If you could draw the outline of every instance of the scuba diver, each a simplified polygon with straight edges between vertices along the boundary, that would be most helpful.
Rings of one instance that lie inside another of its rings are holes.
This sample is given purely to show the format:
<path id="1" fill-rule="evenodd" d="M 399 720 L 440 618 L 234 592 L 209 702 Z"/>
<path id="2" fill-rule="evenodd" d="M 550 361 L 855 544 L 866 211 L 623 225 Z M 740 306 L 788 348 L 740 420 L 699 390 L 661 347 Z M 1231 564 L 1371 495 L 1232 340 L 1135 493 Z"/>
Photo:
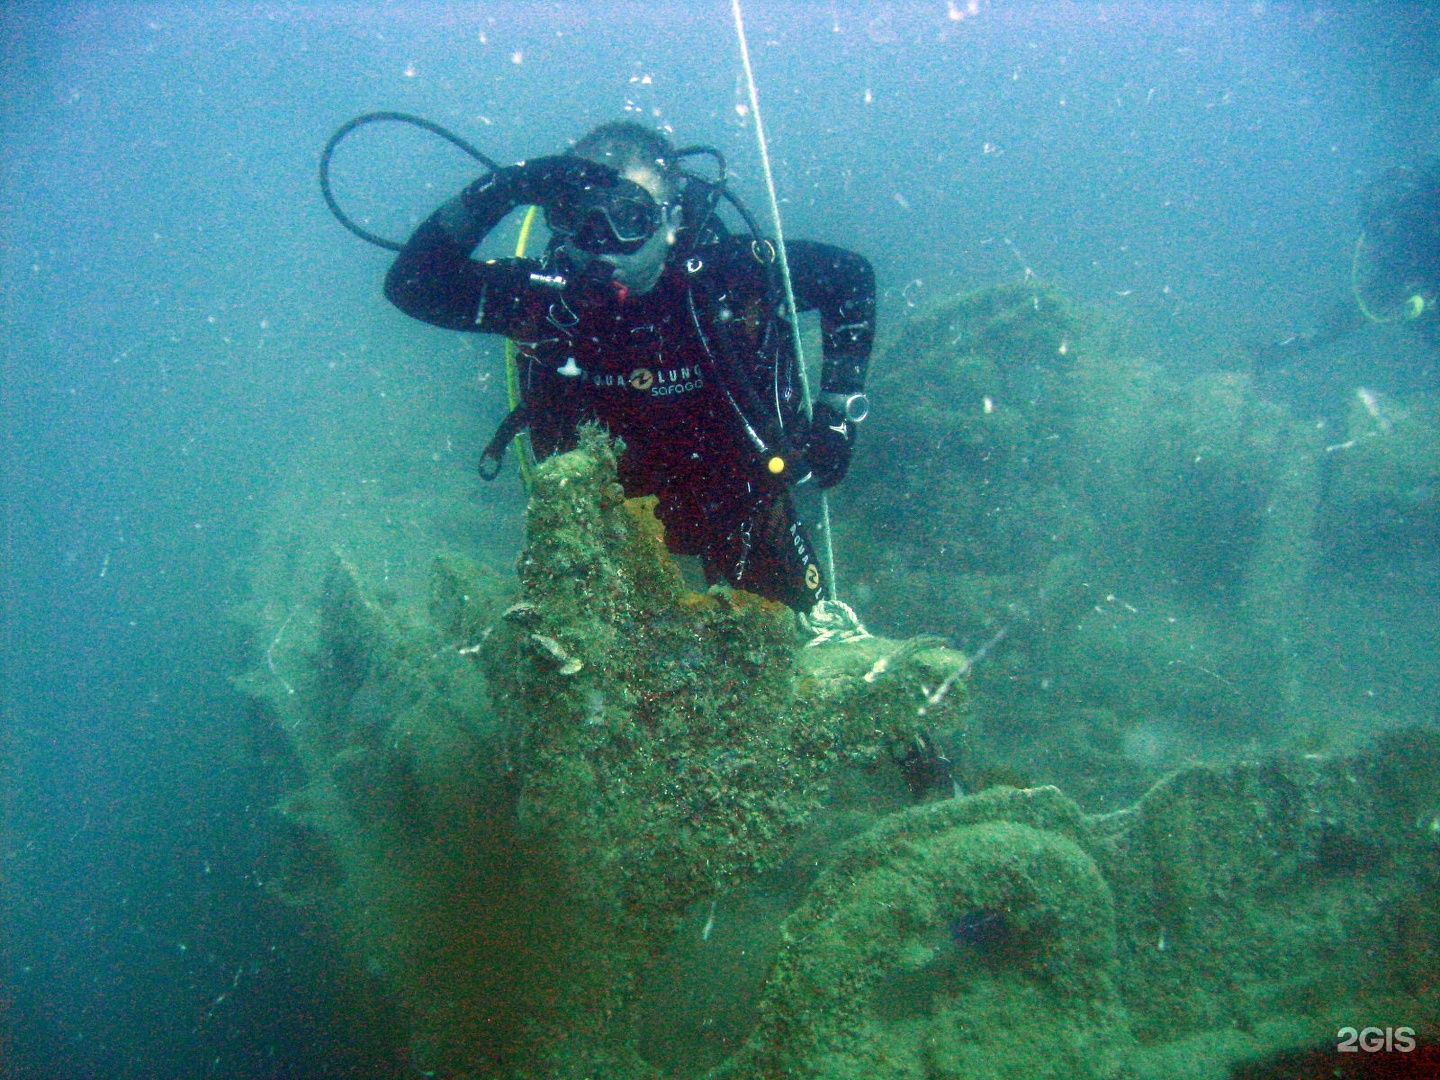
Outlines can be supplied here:
<path id="1" fill-rule="evenodd" d="M 1363 218 L 1363 231 L 1357 243 L 1354 288 L 1356 303 L 1367 321 L 1403 321 L 1415 327 L 1430 344 L 1440 350 L 1440 235 L 1440 158 L 1418 167 L 1401 166 L 1387 172 L 1370 192 Z"/>
<path id="2" fill-rule="evenodd" d="M 407 315 L 439 327 L 505 336 L 516 345 L 521 402 L 503 421 L 481 459 L 482 476 L 494 478 L 510 440 L 525 427 L 539 459 L 576 447 L 578 425 L 597 421 L 625 444 L 617 469 L 627 497 L 655 495 L 669 550 L 701 559 L 708 584 L 723 581 L 807 612 L 825 597 L 822 575 L 788 489 L 808 481 L 826 489 L 844 478 L 867 405 L 863 389 L 874 334 L 875 288 L 872 266 L 858 254 L 820 243 L 795 240 L 786 245 L 797 309 L 819 311 L 823 342 L 821 389 L 806 420 L 792 338 L 777 283 L 776 251 L 736 200 L 751 232 L 731 234 L 716 213 L 724 182 L 723 159 L 710 147 L 677 148 L 662 134 L 630 121 L 616 121 L 593 129 L 566 153 L 491 169 L 434 212 L 403 245 L 385 281 L 385 296 Z M 552 236 L 542 257 L 476 261 L 471 253 L 512 210 L 527 203 L 542 208 Z M 683 169 L 683 160 L 708 153 L 722 165 L 716 182 Z"/>
<path id="3" fill-rule="evenodd" d="M 1332 305 L 1314 330 L 1288 337 L 1260 350 L 1261 366 L 1278 366 L 1288 354 L 1325 346 L 1369 324 L 1401 323 L 1414 327 L 1433 350 L 1440 351 L 1440 243 L 1440 158 L 1417 166 L 1400 166 L 1387 171 L 1368 191 L 1361 215 L 1362 231 L 1356 242 L 1351 271 L 1351 296 Z"/>

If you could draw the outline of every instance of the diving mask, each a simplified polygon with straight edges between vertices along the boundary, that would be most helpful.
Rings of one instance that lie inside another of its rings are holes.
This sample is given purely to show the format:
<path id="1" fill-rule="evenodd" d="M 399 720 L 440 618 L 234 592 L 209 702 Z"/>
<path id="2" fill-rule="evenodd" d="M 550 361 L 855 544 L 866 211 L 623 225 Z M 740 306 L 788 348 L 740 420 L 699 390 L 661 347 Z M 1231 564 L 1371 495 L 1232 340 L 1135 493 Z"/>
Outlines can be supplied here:
<path id="1" fill-rule="evenodd" d="M 613 185 L 604 188 L 594 187 L 579 192 L 559 205 L 545 208 L 547 223 L 552 231 L 565 236 L 578 249 L 596 255 L 630 255 L 639 251 L 652 237 L 665 219 L 663 209 L 643 186 L 623 177 Z"/>

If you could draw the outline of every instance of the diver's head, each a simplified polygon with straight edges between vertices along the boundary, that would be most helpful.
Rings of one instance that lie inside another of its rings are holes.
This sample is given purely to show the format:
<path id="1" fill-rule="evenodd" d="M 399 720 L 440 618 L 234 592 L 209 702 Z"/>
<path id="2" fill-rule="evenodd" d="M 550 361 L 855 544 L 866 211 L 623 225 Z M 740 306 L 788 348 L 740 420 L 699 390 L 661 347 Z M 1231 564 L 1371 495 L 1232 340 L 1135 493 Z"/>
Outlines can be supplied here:
<path id="1" fill-rule="evenodd" d="M 632 121 L 615 121 L 598 126 L 576 143 L 569 153 L 615 169 L 622 179 L 615 186 L 587 190 L 574 205 L 558 208 L 547 219 L 577 260 L 598 259 L 613 267 L 615 281 L 636 293 L 647 293 L 658 281 L 681 222 L 677 200 L 678 165 L 673 144 L 662 134 Z"/>
<path id="2" fill-rule="evenodd" d="M 674 198 L 678 164 L 673 143 L 663 134 L 631 120 L 607 122 L 595 128 L 576 142 L 569 152 L 574 155 L 612 168 L 623 177 L 641 185 L 660 203 Z"/>

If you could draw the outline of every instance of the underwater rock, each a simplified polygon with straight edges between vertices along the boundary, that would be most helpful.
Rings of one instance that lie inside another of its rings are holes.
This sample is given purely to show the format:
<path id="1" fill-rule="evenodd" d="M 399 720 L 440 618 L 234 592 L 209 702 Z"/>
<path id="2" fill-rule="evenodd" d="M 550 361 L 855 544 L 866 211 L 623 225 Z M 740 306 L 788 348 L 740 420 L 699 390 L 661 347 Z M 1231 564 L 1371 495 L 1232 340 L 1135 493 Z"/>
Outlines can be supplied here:
<path id="1" fill-rule="evenodd" d="M 487 1069 L 509 1045 L 525 1003 L 500 989 L 524 981 L 528 958 L 497 943 L 541 905 L 517 865 L 513 832 L 502 810 L 514 800 L 501 740 L 476 664 L 422 614 L 371 601 L 354 565 L 336 554 L 324 575 L 313 619 L 298 613 L 287 623 L 291 650 L 282 682 L 268 661 L 238 683 L 255 701 L 256 720 L 289 748 L 285 760 L 299 781 L 272 813 L 271 852 L 262 871 L 274 894 L 323 918 L 348 946 L 357 981 L 382 985 L 405 1017 L 417 1059 L 435 1058 Z M 436 559 L 430 606 L 435 621 L 470 645 L 509 600 L 514 588 L 453 555 Z"/>
<path id="2" fill-rule="evenodd" d="M 721 587 L 703 595 L 686 592 L 647 500 L 624 502 L 615 477 L 615 451 L 602 432 L 590 430 L 579 449 L 538 466 L 527 521 L 528 543 L 519 561 L 522 609 L 500 623 L 479 657 L 507 732 L 519 789 L 518 822 L 522 836 L 553 859 L 561 879 L 562 903 L 585 916 L 567 948 L 567 981 L 551 1019 L 537 1022 L 536 1045 L 558 1075 L 570 1062 L 626 1059 L 619 1032 L 601 1019 L 621 1012 L 638 971 L 673 935 L 682 917 L 699 900 L 737 887 L 780 860 L 827 795 L 837 767 L 881 762 L 889 746 L 913 735 L 923 682 L 936 685 L 962 658 L 932 642 L 916 650 L 876 639 L 803 651 L 792 611 L 772 602 Z M 894 655 L 894 676 L 880 683 L 861 678 L 883 654 Z M 963 711 L 963 687 L 943 713 Z M 578 1032 L 594 1033 L 582 1049 Z"/>
<path id="3" fill-rule="evenodd" d="M 1245 1062 L 1334 1043 L 1336 1029 L 1357 1023 L 1432 1031 L 1440 1018 L 1440 798 L 1440 733 L 1406 730 L 1386 737 L 1370 750 L 1348 758 L 1289 758 L 1178 772 L 1125 811 L 1089 818 L 1055 789 L 992 789 L 978 796 L 900 811 L 841 848 L 785 926 L 785 938 L 761 1002 L 759 1022 L 741 1051 L 718 1073 L 723 1077 L 1125 1077 L 1224 1080 Z"/>
<path id="4" fill-rule="evenodd" d="M 538 468 L 527 528 L 532 539 L 519 559 L 525 618 L 501 620 L 480 658 L 512 741 L 512 761 L 519 777 L 521 826 L 546 839 L 562 859 L 574 858 L 582 895 L 640 917 L 667 917 L 729 878 L 765 864 L 768 849 L 815 806 L 835 752 L 833 730 L 793 696 L 796 644 L 790 610 L 745 594 L 686 595 L 648 506 L 628 505 L 618 495 L 612 451 L 599 435 L 581 450 L 549 460 Z"/>
<path id="5" fill-rule="evenodd" d="M 1342 572 L 1371 572 L 1433 561 L 1440 539 L 1440 410 L 1419 400 L 1404 408 L 1361 387 L 1354 396 L 1346 437 L 1325 447 L 1331 481 L 1318 529 L 1318 543 L 1327 569 Z"/>
<path id="6" fill-rule="evenodd" d="M 462 643 L 459 648 L 472 649 L 486 638 L 504 609 L 512 607 L 516 585 L 512 577 L 499 575 L 456 554 L 443 552 L 435 555 L 431 565 L 430 592 L 427 608 L 428 620 L 447 640 Z"/>
<path id="7" fill-rule="evenodd" d="M 413 761 L 397 749 L 352 747 L 337 755 L 332 770 L 334 783 L 346 806 L 359 822 L 367 826 L 392 825 L 413 839 L 422 839 L 432 832 L 433 820 Z"/>
<path id="8" fill-rule="evenodd" d="M 1279 758 L 1221 769 L 1196 766 L 1155 786 L 1133 809 L 1095 821 L 1097 834 L 1110 831 L 1094 850 L 1117 899 L 1121 987 L 1135 1037 L 1154 1051 L 1145 1075 L 1164 1075 L 1176 1066 L 1165 1047 L 1185 1048 L 1187 1075 L 1223 1077 L 1238 1058 L 1334 1041 L 1337 1028 L 1353 1023 L 1422 1027 L 1440 1022 L 1440 890 L 1440 733 L 1411 731 L 1392 734 L 1355 757 Z"/>
<path id="9" fill-rule="evenodd" d="M 1075 342 L 1081 326 L 1068 304 L 1056 291 L 1034 282 L 952 297 L 912 312 L 876 359 L 873 393 L 886 404 L 869 419 L 861 458 L 835 499 L 850 510 L 839 520 L 850 523 L 843 549 L 854 557 L 904 563 L 906 570 L 925 571 L 953 567 L 994 576 L 1030 572 L 1054 556 L 1059 542 L 1074 544 L 1095 531 L 1080 507 L 1057 488 L 1073 428 Z"/>
<path id="10" fill-rule="evenodd" d="M 326 705 L 326 736 L 333 741 L 344 738 L 343 721 L 351 700 L 369 677 L 382 633 L 381 624 L 383 617 L 377 608 L 364 597 L 355 567 L 337 555 L 323 586 L 320 607 L 320 648 L 316 673 L 317 688 L 316 699 Z"/>
<path id="11" fill-rule="evenodd" d="M 760 1022 L 741 1054 L 722 1073 L 727 1077 L 832 1077 L 1107 1077 L 1116 1075 L 1130 1039 L 1116 988 L 1114 908 L 1109 888 L 1088 853 L 1086 827 L 1077 806 L 1054 789 L 995 788 L 975 796 L 902 811 L 844 847 L 785 926 L 786 942 L 762 1002 Z"/>
<path id="12" fill-rule="evenodd" d="M 344 880 L 344 870 L 338 854 L 326 833 L 298 813 L 278 813 L 271 831 L 265 880 L 271 890 L 287 904 L 297 907 L 311 907 L 332 902 Z"/>
<path id="13" fill-rule="evenodd" d="M 948 926 L 950 935 L 955 944 L 973 946 L 988 952 L 996 951 L 1015 939 L 1016 931 L 1015 925 L 1005 911 L 993 908 L 966 908 L 963 913 L 950 919 Z"/>
<path id="14" fill-rule="evenodd" d="M 954 678 L 966 660 L 934 639 L 904 643 L 875 638 L 806 649 L 790 609 L 739 591 L 687 592 L 648 501 L 626 502 L 615 476 L 615 449 L 600 431 L 587 431 L 578 450 L 540 464 L 527 516 L 529 540 L 517 563 L 519 588 L 451 553 L 435 559 L 428 604 L 415 610 L 372 603 L 352 566 L 337 557 L 325 579 L 311 638 L 294 629 L 304 648 L 285 687 L 261 670 L 243 681 L 293 750 L 305 780 L 279 807 L 277 893 L 320 910 L 355 945 L 357 965 L 385 980 L 409 1021 L 416 1064 L 455 1075 L 541 1077 L 652 1075 L 628 1018 L 638 972 L 670 945 L 693 905 L 732 892 L 782 860 L 831 797 L 838 772 L 884 774 L 906 801 L 891 759 L 916 736 L 917 725 L 964 740 L 967 692 Z"/>
<path id="15" fill-rule="evenodd" d="M 1326 652 L 1315 616 L 1333 590 L 1316 589 L 1317 529 L 1324 520 L 1325 466 L 1354 451 L 1357 463 L 1387 444 L 1378 435 L 1326 459 L 1324 433 L 1262 396 L 1252 378 L 1183 356 L 1160 356 L 1139 328 L 1069 303 L 1056 289 L 1029 280 L 913 306 L 881 345 L 874 366 L 875 410 L 846 484 L 836 492 L 837 548 L 845 555 L 847 585 L 875 627 L 897 633 L 937 632 L 973 648 L 1004 628 L 1006 640 L 976 673 L 973 685 L 996 759 L 1086 798 L 1086 806 L 1113 805 L 1135 797 L 1135 780 L 1109 789 L 1075 767 L 1056 717 L 1105 708 L 1127 726 L 1163 721 L 1191 740 L 1279 739 L 1330 700 L 1317 690 L 1317 657 Z M 1180 754 L 1137 777 L 1142 788 L 1186 761 Z M 1416 471 L 1410 505 L 1429 489 Z"/>

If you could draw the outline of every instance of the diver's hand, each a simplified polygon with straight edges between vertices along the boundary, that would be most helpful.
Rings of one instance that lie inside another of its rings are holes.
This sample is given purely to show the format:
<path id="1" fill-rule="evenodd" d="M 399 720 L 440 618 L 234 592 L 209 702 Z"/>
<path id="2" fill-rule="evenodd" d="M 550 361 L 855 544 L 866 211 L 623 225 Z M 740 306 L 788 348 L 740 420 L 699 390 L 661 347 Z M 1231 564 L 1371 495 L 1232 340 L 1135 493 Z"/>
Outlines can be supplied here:
<path id="1" fill-rule="evenodd" d="M 613 168 L 570 155 L 551 155 L 504 167 L 479 177 L 461 193 L 461 202 L 471 213 L 483 213 L 493 205 L 501 204 L 509 208 L 532 203 L 548 210 L 591 188 L 607 188 L 618 184 L 621 178 Z"/>
<path id="2" fill-rule="evenodd" d="M 812 418 L 807 440 L 805 456 L 816 484 L 822 489 L 831 487 L 842 480 L 847 471 L 857 432 L 857 424 L 847 420 L 841 412 L 825 401 L 816 401 L 813 406 Z"/>
<path id="3" fill-rule="evenodd" d="M 533 159 L 513 166 L 516 191 L 522 203 L 530 203 L 547 209 L 572 199 L 581 192 L 595 188 L 608 188 L 617 185 L 621 179 L 619 173 L 609 166 L 572 155 L 553 155 Z"/>

